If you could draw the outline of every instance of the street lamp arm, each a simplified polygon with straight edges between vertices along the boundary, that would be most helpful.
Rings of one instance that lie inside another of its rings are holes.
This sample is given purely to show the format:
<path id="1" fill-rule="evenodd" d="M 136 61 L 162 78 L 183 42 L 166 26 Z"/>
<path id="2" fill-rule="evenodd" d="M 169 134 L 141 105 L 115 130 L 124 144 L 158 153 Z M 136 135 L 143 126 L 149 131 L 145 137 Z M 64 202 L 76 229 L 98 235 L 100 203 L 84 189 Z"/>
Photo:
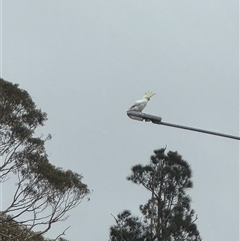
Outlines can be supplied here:
<path id="1" fill-rule="evenodd" d="M 234 136 L 226 134 L 215 132 L 201 129 L 190 127 L 178 125 L 164 122 L 159 123 L 162 125 L 163 125 L 177 128 L 189 130 L 203 133 L 213 135 L 219 136 L 223 137 L 228 138 L 239 140 L 240 140 L 240 137 L 236 136 Z"/>
<path id="2" fill-rule="evenodd" d="M 128 111 L 127 114 L 130 118 L 135 120 L 142 121 L 150 122 L 150 121 L 155 124 L 163 125 L 172 127 L 177 128 L 193 131 L 199 132 L 207 134 L 219 136 L 232 139 L 240 140 L 240 137 L 216 132 L 200 129 L 191 127 L 174 124 L 163 122 L 162 123 L 162 118 L 158 116 L 151 115 L 144 113 L 136 111 Z"/>

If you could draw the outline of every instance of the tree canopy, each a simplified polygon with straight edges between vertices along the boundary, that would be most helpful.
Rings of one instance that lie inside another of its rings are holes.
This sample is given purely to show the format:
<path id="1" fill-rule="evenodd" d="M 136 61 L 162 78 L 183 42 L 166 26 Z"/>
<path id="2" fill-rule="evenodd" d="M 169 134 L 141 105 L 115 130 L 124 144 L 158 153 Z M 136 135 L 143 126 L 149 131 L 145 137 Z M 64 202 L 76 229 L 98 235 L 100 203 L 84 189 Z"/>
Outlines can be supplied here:
<path id="1" fill-rule="evenodd" d="M 1 223 L 0 232 L 0 237 L 6 235 L 6 230 L 11 231 L 9 227 L 16 223 L 20 225 L 21 232 L 15 236 L 14 232 L 7 235 L 11 235 L 12 239 L 20 237 L 22 241 L 38 236 L 45 233 L 51 228 L 52 224 L 67 218 L 66 213 L 71 209 L 77 206 L 89 193 L 87 185 L 82 182 L 83 176 L 70 170 L 64 170 L 51 164 L 45 149 L 45 142 L 51 139 L 51 135 L 37 137 L 36 136 L 36 130 L 39 126 L 43 126 L 47 119 L 47 114 L 38 109 L 27 91 L 19 88 L 18 84 L 14 84 L 5 80 L 0 77 L 0 155 L 1 159 L 0 168 L 0 183 L 7 182 L 11 177 L 16 179 L 15 190 L 12 196 L 12 201 L 1 211 L 1 219 L 5 221 Z M 41 231 L 36 232 L 29 232 L 36 229 Z"/>
<path id="2" fill-rule="evenodd" d="M 169 151 L 166 155 L 165 153 L 165 149 L 155 150 L 151 158 L 150 164 L 144 165 L 139 164 L 132 167 L 132 173 L 127 178 L 127 180 L 143 187 L 149 191 L 150 198 L 148 199 L 147 203 L 139 207 L 142 217 L 140 218 L 131 214 L 131 212 L 126 210 L 119 214 L 115 217 L 116 224 L 110 228 L 110 240 L 113 241 L 141 241 L 200 241 L 201 239 L 196 223 L 197 217 L 194 210 L 190 208 L 191 199 L 187 192 L 193 185 L 191 178 L 192 178 L 192 172 L 188 163 L 176 152 Z"/>

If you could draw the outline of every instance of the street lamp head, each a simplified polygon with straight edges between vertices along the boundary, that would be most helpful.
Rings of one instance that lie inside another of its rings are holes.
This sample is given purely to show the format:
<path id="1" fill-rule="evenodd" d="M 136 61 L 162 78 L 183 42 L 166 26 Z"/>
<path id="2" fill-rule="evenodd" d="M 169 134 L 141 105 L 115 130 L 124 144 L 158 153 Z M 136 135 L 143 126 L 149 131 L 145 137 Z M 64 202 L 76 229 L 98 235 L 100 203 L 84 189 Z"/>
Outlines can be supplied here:
<path id="1" fill-rule="evenodd" d="M 143 121 L 143 120 L 147 122 L 151 122 L 150 121 L 155 124 L 160 124 L 162 119 L 160 116 L 156 116 L 143 113 L 139 111 L 127 111 L 127 115 L 132 119 L 134 120 Z"/>
<path id="2" fill-rule="evenodd" d="M 127 111 L 127 113 L 128 117 L 134 120 L 143 121 L 144 119 L 142 115 L 142 112 L 138 111 Z"/>

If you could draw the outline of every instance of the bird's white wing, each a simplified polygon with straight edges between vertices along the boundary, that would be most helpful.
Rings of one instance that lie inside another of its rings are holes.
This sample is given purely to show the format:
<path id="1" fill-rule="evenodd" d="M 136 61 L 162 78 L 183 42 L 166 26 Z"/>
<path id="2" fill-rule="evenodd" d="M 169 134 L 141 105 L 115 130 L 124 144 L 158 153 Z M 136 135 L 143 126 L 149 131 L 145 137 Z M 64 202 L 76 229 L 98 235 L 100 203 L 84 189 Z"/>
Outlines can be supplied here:
<path id="1" fill-rule="evenodd" d="M 146 107 L 147 103 L 153 95 L 154 95 L 156 94 L 150 91 L 149 91 L 145 93 L 144 97 L 140 100 L 136 101 L 135 104 L 130 107 L 128 111 L 132 110 L 142 112 L 142 110 Z"/>
<path id="2" fill-rule="evenodd" d="M 136 101 L 135 104 L 130 107 L 129 110 L 141 111 L 145 108 L 147 104 L 147 100 L 146 99 L 143 99 Z"/>

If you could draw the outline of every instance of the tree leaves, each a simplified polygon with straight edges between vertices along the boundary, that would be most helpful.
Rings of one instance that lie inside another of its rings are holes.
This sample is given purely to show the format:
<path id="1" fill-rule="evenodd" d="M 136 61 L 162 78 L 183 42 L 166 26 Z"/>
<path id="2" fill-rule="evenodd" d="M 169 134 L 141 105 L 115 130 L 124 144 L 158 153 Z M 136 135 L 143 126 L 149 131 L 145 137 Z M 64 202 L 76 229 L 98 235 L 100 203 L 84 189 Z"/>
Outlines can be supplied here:
<path id="1" fill-rule="evenodd" d="M 65 214 L 71 209 L 77 206 L 89 193 L 87 185 L 82 182 L 82 175 L 75 173 L 70 170 L 66 171 L 50 163 L 45 148 L 45 142 L 50 139 L 50 134 L 43 140 L 43 136 L 39 137 L 34 136 L 37 128 L 43 125 L 47 119 L 47 114 L 38 109 L 27 91 L 20 89 L 17 84 L 13 84 L 0 78 L 0 155 L 2 162 L 0 169 L 0 182 L 4 182 L 11 176 L 15 176 L 16 180 L 16 189 L 13 195 L 13 199 L 2 213 L 11 216 L 15 223 L 19 223 L 19 227 L 26 227 L 31 230 L 37 227 L 41 227 L 39 234 L 28 232 L 29 236 L 20 239 L 23 241 L 48 231 L 53 223 L 66 219 Z M 19 218 L 21 221 L 16 222 Z"/>
<path id="2" fill-rule="evenodd" d="M 166 155 L 165 152 L 166 148 L 153 151 L 155 155 L 150 156 L 150 164 L 144 165 L 137 164 L 131 168 L 132 174 L 126 178 L 127 180 L 142 186 L 149 191 L 150 197 L 146 204 L 140 206 L 139 208 L 142 215 L 142 221 L 137 217 L 132 216 L 130 212 L 123 212 L 116 220 L 117 225 L 111 227 L 110 236 L 110 240 L 138 240 L 137 236 L 142 238 L 138 239 L 142 241 L 154 240 L 163 241 L 179 240 L 196 241 L 201 241 L 195 222 L 197 218 L 194 211 L 190 206 L 191 198 L 186 194 L 186 190 L 193 187 L 191 178 L 192 176 L 192 172 L 188 163 L 176 152 L 169 151 Z M 140 235 L 132 237 L 129 226 L 130 225 L 127 218 L 131 218 L 131 220 L 136 222 L 135 231 Z"/>

